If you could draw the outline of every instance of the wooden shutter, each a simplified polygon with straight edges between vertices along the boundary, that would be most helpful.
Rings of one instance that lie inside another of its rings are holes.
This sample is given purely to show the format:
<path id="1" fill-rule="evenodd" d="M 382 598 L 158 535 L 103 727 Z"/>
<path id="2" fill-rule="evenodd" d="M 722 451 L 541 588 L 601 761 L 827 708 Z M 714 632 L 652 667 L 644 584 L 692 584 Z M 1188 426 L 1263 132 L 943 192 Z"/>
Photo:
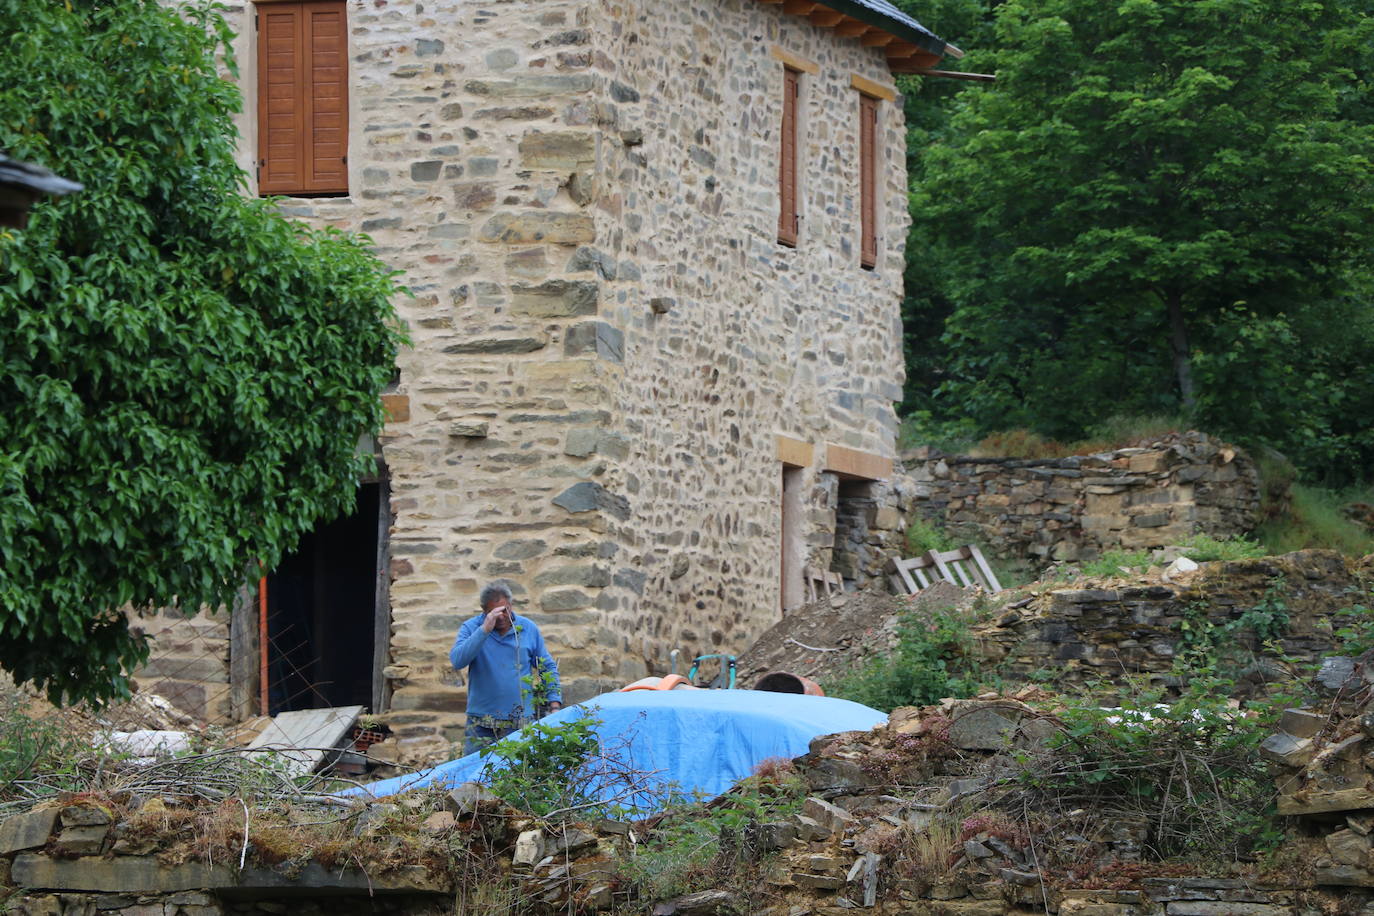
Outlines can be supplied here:
<path id="1" fill-rule="evenodd" d="M 259 185 L 261 193 L 304 195 L 347 193 L 347 24 L 344 0 L 307 0 L 299 2 L 261 4 L 258 9 L 259 88 L 258 97 L 259 143 Z"/>
<path id="2" fill-rule="evenodd" d="M 780 205 L 778 231 L 779 243 L 795 247 L 798 237 L 797 176 L 797 119 L 800 84 L 800 72 L 790 68 L 785 68 L 783 111 L 782 121 L 779 178 Z"/>
<path id="3" fill-rule="evenodd" d="M 865 268 L 873 268 L 877 261 L 877 143 L 878 99 L 860 94 L 860 189 L 861 265 Z"/>

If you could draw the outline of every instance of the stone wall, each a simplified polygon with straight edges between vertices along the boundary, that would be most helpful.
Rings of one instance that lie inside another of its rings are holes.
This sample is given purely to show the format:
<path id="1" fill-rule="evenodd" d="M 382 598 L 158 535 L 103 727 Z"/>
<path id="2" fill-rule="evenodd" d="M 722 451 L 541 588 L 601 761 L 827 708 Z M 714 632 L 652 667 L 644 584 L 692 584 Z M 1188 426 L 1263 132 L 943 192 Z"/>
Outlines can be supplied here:
<path id="1" fill-rule="evenodd" d="M 1187 619 L 1223 627 L 1254 608 L 1273 607 L 1288 617 L 1277 642 L 1290 662 L 1312 663 L 1333 649 L 1336 612 L 1369 601 L 1374 582 L 1374 556 L 1355 562 L 1334 551 L 1307 550 L 1276 557 L 1202 564 L 1198 570 L 1167 583 L 1155 575 L 1140 575 L 1085 587 L 1038 586 L 1033 596 L 1013 605 L 994 622 L 975 628 L 975 644 L 985 661 L 1015 683 L 1034 675 L 1062 684 L 1086 685 L 1140 677 L 1165 686 L 1174 686 L 1173 668 L 1185 633 L 1181 625 Z M 1279 662 L 1267 656 L 1252 630 L 1242 630 L 1230 636 L 1222 650 L 1254 653 L 1240 674 L 1240 690 L 1280 673 Z"/>
<path id="2" fill-rule="evenodd" d="M 883 199 L 878 268 L 859 267 L 856 77 L 891 86 L 882 51 L 753 0 L 704 0 L 669 6 L 629 0 L 560 0 L 483 7 L 452 0 L 348 0 L 350 77 L 349 196 L 286 200 L 281 211 L 308 224 L 369 233 L 380 256 L 402 272 L 411 296 L 395 303 L 413 342 L 399 357 L 399 382 L 384 396 L 391 418 L 380 441 L 391 491 L 391 725 L 419 753 L 443 755 L 461 727 L 465 683 L 447 666 L 447 648 L 485 580 L 510 582 L 522 609 L 543 626 L 573 700 L 666 665 L 667 651 L 739 650 L 780 613 L 781 435 L 804 445 L 802 528 L 795 535 L 808 562 L 830 565 L 839 473 L 882 478 L 893 457 L 902 373 L 899 308 L 906 207 L 901 98 L 880 105 Z M 794 250 L 776 244 L 777 172 L 783 65 L 779 52 L 815 66 L 803 79 L 800 242 Z M 254 6 L 228 6 L 246 101 L 239 161 L 252 173 L 256 155 Z"/>
<path id="3" fill-rule="evenodd" d="M 661 668 L 668 650 L 740 652 L 779 615 L 779 565 L 782 471 L 775 439 L 780 434 L 813 447 L 800 475 L 804 510 L 799 535 L 808 564 L 829 567 L 839 480 L 828 471 L 831 445 L 892 457 L 902 370 L 899 315 L 905 230 L 905 145 L 900 101 L 881 103 L 881 198 L 899 202 L 883 214 L 879 266 L 871 271 L 859 268 L 857 93 L 852 76 L 892 85 L 882 53 L 767 4 L 738 0 L 667 4 L 637 0 L 602 0 L 595 18 L 607 24 L 605 57 L 615 63 L 610 91 L 617 104 L 615 130 L 636 142 L 607 145 L 609 173 L 617 176 L 613 206 L 596 214 L 608 260 L 634 267 L 607 279 L 605 316 L 624 333 L 624 376 L 614 395 L 614 412 L 625 433 L 629 452 L 609 479 L 629 500 L 628 516 L 612 527 L 622 549 L 623 577 L 602 597 L 626 652 Z M 815 65 L 817 72 L 803 74 L 800 139 L 802 228 L 796 249 L 777 244 L 777 163 L 784 71 L 775 48 Z"/>
<path id="4" fill-rule="evenodd" d="M 232 719 L 230 676 L 230 635 L 229 614 L 224 611 L 203 611 L 189 619 L 173 608 L 131 617 L 131 627 L 147 634 L 152 639 L 149 660 L 134 673 L 134 684 L 137 689 L 163 697 L 181 710 L 204 722 L 226 722 Z"/>
<path id="5" fill-rule="evenodd" d="M 1249 532 L 1256 524 L 1260 498 L 1259 478 L 1253 461 L 1243 452 L 1198 432 L 1170 436 L 1148 446 L 1059 459 L 981 458 L 943 455 L 920 449 L 903 463 L 911 485 L 902 508 L 990 547 L 994 552 L 1042 563 L 1093 558 L 1110 549 L 1138 550 L 1175 544 L 1198 532 L 1223 537 Z"/>

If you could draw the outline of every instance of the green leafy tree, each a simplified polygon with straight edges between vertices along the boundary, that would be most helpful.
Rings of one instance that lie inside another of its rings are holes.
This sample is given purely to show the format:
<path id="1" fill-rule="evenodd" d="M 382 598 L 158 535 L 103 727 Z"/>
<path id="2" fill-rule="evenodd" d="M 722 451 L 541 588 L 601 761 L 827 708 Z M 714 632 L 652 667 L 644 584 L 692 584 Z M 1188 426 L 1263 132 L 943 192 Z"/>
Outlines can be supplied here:
<path id="1" fill-rule="evenodd" d="M 1367 65 L 1373 36 L 1368 3 L 1292 2 L 1288 0 L 1008 0 L 995 9 L 995 47 L 969 50 L 968 68 L 997 74 L 998 84 L 965 89 L 954 98 L 948 131 L 924 134 L 914 153 L 908 332 L 940 344 L 919 349 L 908 406 L 971 419 L 983 430 L 1022 425 L 1059 437 L 1076 436 L 1115 413 L 1181 412 L 1214 429 L 1295 449 L 1322 448 L 1327 465 L 1374 455 L 1374 441 L 1349 412 L 1374 397 L 1367 365 L 1374 343 L 1367 302 L 1374 223 Z"/>
<path id="2" fill-rule="evenodd" d="M 0 664 L 19 681 L 39 684 L 56 700 L 109 698 L 127 692 L 126 675 L 148 652 L 143 639 L 127 627 L 123 609 L 224 604 L 260 560 L 271 567 L 316 521 L 349 508 L 363 460 L 354 453 L 359 436 L 380 426 L 379 392 L 389 377 L 398 340 L 389 302 L 396 289 L 391 273 L 357 240 L 334 232 L 316 232 L 282 219 L 270 202 L 243 198 L 243 177 L 233 158 L 238 90 L 216 73 L 215 54 L 226 54 L 229 32 L 208 4 L 192 6 L 184 20 L 151 0 L 8 0 L 0 5 L 0 148 L 85 183 L 84 193 L 38 205 L 26 230 L 0 235 L 0 642 Z"/>

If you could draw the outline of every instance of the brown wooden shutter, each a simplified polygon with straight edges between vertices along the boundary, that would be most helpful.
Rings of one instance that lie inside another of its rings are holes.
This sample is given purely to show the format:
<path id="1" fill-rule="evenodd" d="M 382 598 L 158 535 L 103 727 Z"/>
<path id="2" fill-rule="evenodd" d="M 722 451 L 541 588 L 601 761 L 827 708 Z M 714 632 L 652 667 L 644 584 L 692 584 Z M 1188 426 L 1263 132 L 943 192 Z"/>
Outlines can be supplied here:
<path id="1" fill-rule="evenodd" d="M 797 174 L 797 117 L 800 83 L 800 73 L 787 67 L 785 70 L 779 177 L 780 205 L 778 231 L 778 242 L 795 247 L 798 237 Z"/>
<path id="2" fill-rule="evenodd" d="M 877 230 L 877 143 L 878 99 L 860 94 L 860 181 L 861 265 L 865 268 L 872 268 L 876 265 L 878 241 Z"/>
<path id="3" fill-rule="evenodd" d="M 347 193 L 347 67 L 346 14 L 344 0 L 308 0 L 301 2 L 263 4 L 259 7 L 259 186 L 261 193 L 305 195 Z"/>

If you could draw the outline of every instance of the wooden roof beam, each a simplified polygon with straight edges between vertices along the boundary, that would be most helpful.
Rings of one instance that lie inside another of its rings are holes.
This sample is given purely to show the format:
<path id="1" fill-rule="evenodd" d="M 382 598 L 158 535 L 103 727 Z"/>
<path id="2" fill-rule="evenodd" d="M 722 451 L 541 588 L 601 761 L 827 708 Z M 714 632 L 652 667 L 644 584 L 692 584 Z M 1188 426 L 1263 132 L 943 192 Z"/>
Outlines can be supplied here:
<path id="1" fill-rule="evenodd" d="M 859 37 L 872 30 L 867 24 L 846 16 L 845 20 L 835 27 L 836 33 L 842 37 Z"/>
<path id="2" fill-rule="evenodd" d="M 847 17 L 844 14 L 836 11 L 823 9 L 810 13 L 810 20 L 815 26 L 826 28 L 832 28 L 837 25 Z"/>
<path id="3" fill-rule="evenodd" d="M 884 47 L 898 40 L 895 35 L 879 30 L 873 30 L 861 38 L 861 44 L 866 47 Z"/>
<path id="4" fill-rule="evenodd" d="M 813 0 L 784 0 L 784 12 L 794 15 L 808 16 L 820 6 L 820 3 Z"/>

